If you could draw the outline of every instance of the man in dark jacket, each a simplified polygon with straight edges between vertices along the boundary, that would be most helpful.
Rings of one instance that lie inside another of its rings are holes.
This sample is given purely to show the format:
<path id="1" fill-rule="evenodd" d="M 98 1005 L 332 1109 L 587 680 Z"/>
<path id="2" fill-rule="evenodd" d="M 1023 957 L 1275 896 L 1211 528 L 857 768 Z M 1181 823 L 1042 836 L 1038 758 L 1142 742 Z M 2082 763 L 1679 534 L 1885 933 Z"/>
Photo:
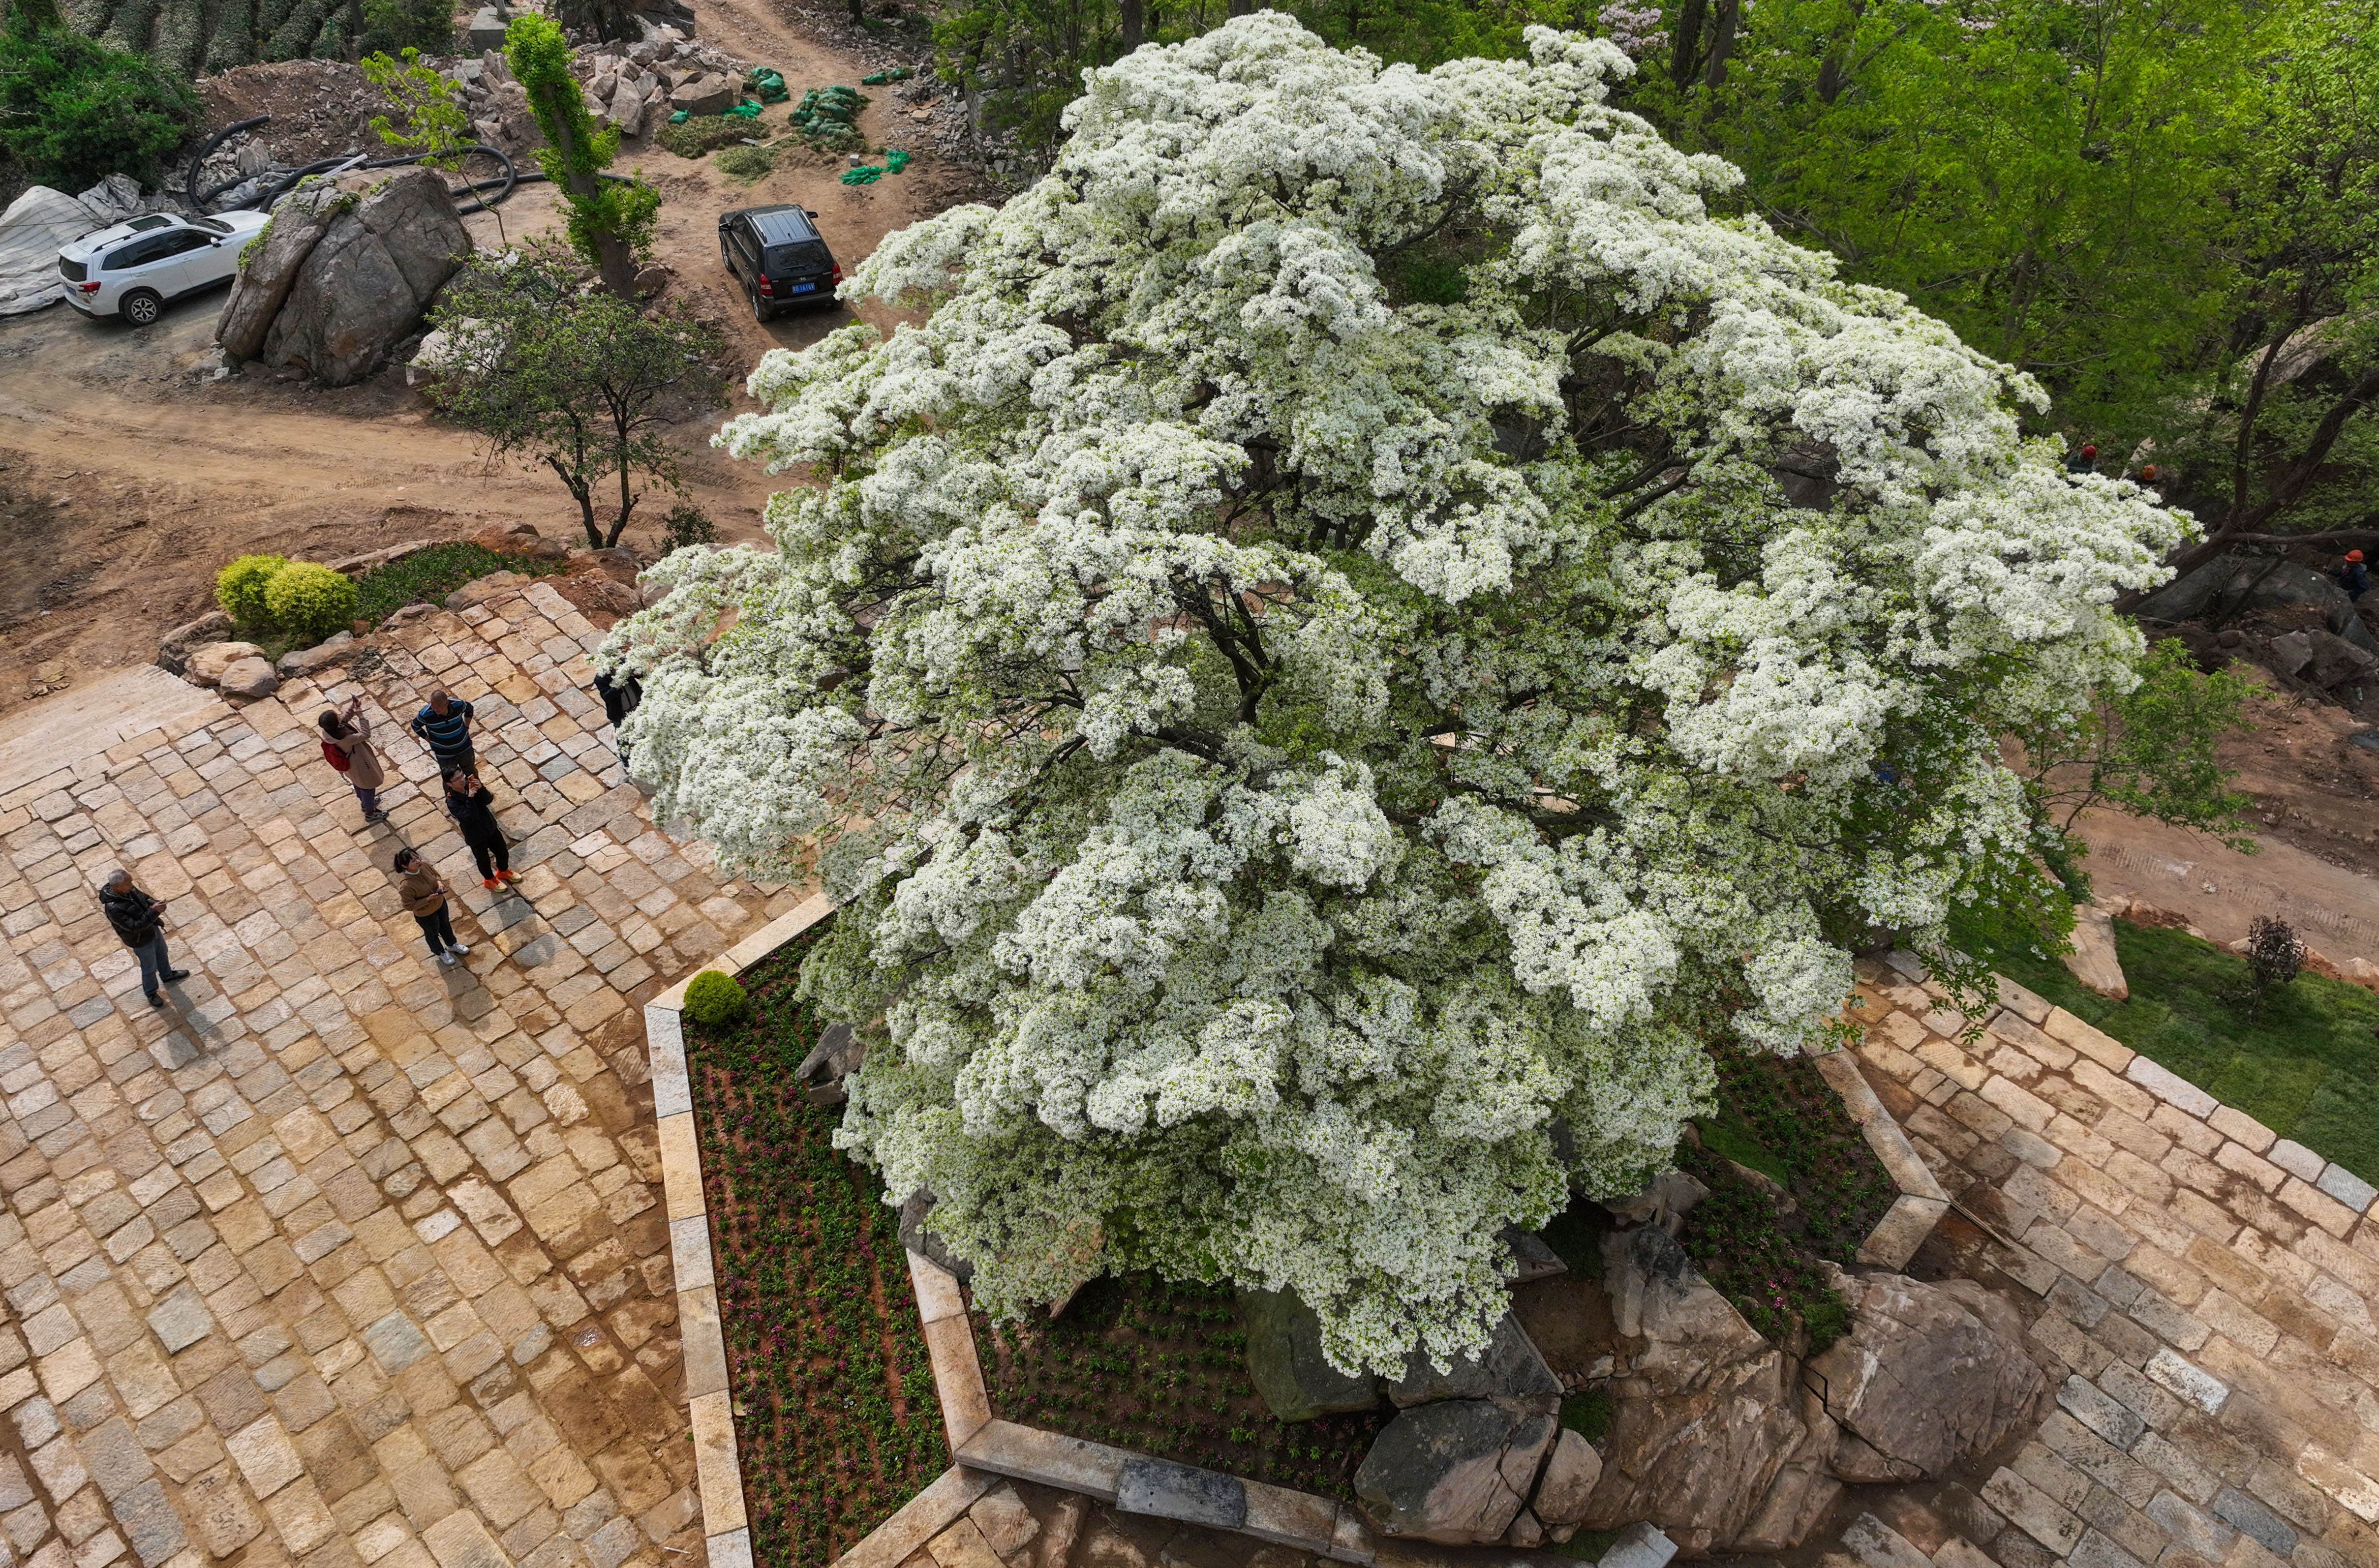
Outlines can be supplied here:
<path id="1" fill-rule="evenodd" d="M 170 968 L 162 924 L 166 905 L 136 887 L 128 872 L 118 868 L 111 874 L 100 892 L 100 902 L 113 928 L 139 960 L 144 995 L 154 1008 L 165 1006 L 157 986 L 187 978 L 187 971 Z"/>
<path id="2" fill-rule="evenodd" d="M 517 878 L 509 867 L 508 840 L 492 810 L 492 793 L 471 773 L 459 770 L 449 774 L 446 782 L 446 804 L 480 871 L 484 888 L 493 892 Z"/>
<path id="3" fill-rule="evenodd" d="M 604 704 L 609 722 L 614 732 L 616 752 L 624 769 L 629 756 L 629 745 L 619 738 L 619 730 L 625 718 L 640 705 L 642 694 L 641 685 L 633 671 L 623 668 L 616 674 L 600 670 L 595 676 L 594 686 Z"/>
<path id="4" fill-rule="evenodd" d="M 436 690 L 411 722 L 410 729 L 429 746 L 442 776 L 475 770 L 475 753 L 469 727 L 475 710 L 468 701 L 453 698 L 443 689 Z"/>

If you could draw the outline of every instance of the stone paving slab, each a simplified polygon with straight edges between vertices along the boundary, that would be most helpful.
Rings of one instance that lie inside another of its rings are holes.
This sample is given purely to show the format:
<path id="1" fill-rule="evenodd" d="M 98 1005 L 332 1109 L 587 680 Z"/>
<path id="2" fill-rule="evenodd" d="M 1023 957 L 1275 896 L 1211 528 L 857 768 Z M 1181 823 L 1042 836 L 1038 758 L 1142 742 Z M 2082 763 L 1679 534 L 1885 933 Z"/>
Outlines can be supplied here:
<path id="1" fill-rule="evenodd" d="M 719 877 L 704 849 L 659 831 L 620 773 L 584 658 L 600 635 L 548 587 L 535 585 L 465 611 L 417 616 L 380 650 L 236 712 L 211 699 L 142 734 L 61 747 L 50 771 L 0 794 L 0 1568 L 189 1567 L 235 1559 L 240 1568 L 616 1568 L 702 1561 L 670 1256 L 639 1015 L 643 1002 L 800 898 Z M 482 765 L 514 838 L 521 896 L 489 899 L 434 795 L 435 768 L 403 723 L 435 683 L 476 703 Z M 98 911 L 94 886 L 116 863 L 169 903 L 168 944 L 191 977 L 155 1012 L 140 997 L 136 966 Z M 364 827 L 351 790 L 320 759 L 312 714 L 360 693 L 391 772 L 386 825 Z M 456 932 L 475 951 L 463 968 L 432 965 L 385 872 L 400 842 L 421 848 L 459 891 Z"/>
<path id="2" fill-rule="evenodd" d="M 2023 1304 L 2033 1347 L 2059 1386 L 2055 1407 L 2023 1449 L 1950 1518 L 1924 1509 L 1855 1518 L 1823 1560 L 1832 1568 L 2042 1568 L 2060 1562 L 2080 1568 L 2369 1568 L 2379 1562 L 2379 1196 L 2358 1177 L 2275 1134 L 2046 1000 L 2007 983 L 1977 1041 L 1915 959 L 1895 954 L 1889 964 L 1861 960 L 1862 1067 L 1950 1198 L 1983 1272 Z"/>

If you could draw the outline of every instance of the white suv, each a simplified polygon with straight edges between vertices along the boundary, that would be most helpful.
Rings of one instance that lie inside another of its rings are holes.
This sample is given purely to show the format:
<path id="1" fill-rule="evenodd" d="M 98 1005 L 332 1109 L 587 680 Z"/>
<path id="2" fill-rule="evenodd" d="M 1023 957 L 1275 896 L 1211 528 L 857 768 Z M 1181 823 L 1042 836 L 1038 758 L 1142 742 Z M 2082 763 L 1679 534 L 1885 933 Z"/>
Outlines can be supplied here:
<path id="1" fill-rule="evenodd" d="M 147 326 L 158 320 L 167 300 L 205 289 L 234 277 L 242 247 L 268 224 L 267 213 L 239 211 L 191 218 L 162 213 L 145 214 L 79 238 L 61 249 L 59 265 L 67 301 L 89 317 L 115 316 L 135 326 Z"/>

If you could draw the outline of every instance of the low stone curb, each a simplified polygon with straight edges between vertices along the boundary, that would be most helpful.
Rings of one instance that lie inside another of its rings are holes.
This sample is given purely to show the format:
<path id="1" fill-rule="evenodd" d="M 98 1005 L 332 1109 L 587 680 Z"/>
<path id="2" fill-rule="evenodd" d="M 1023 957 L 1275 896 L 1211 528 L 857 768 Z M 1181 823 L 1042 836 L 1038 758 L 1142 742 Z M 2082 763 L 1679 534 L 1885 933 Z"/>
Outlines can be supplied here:
<path id="1" fill-rule="evenodd" d="M 1817 1070 L 1835 1091 L 1901 1194 L 1878 1221 L 1854 1255 L 1858 1261 L 1897 1272 L 1904 1267 L 1950 1206 L 1950 1199 L 1864 1076 L 1850 1052 L 1835 1051 L 1813 1058 Z"/>
<path id="2" fill-rule="evenodd" d="M 706 1200 L 682 1033 L 682 1000 L 690 975 L 646 1004 L 645 1018 L 679 1318 L 685 1391 L 695 1451 L 696 1478 L 709 1568 L 755 1568 L 735 1434 Z M 833 902 L 820 894 L 764 926 L 706 968 L 738 976 L 834 911 Z M 949 1481 L 955 1470 L 936 1482 L 876 1533 L 901 1520 Z"/>

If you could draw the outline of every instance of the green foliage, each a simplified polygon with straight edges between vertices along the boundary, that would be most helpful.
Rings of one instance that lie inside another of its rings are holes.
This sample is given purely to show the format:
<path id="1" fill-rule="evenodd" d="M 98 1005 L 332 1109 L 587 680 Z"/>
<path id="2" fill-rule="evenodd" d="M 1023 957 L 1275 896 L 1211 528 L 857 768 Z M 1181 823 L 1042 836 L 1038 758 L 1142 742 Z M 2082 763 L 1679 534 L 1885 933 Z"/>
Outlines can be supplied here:
<path id="1" fill-rule="evenodd" d="M 183 140 L 197 116 L 199 103 L 191 89 L 139 54 L 115 48 L 64 27 L 0 33 L 0 150 L 36 180 L 75 191 L 119 171 L 151 177 L 161 160 Z"/>
<path id="2" fill-rule="evenodd" d="M 739 146 L 753 137 L 755 127 L 739 117 L 724 115 L 690 115 L 682 121 L 663 124 L 653 135 L 654 141 L 682 158 L 695 159 L 720 148 Z"/>
<path id="3" fill-rule="evenodd" d="M 486 439 L 490 454 L 551 469 L 578 501 L 587 542 L 598 549 L 615 546 L 651 485 L 680 489 L 678 452 L 665 436 L 670 421 L 719 403 L 723 383 L 714 362 L 722 349 L 719 330 L 674 302 L 646 311 L 625 297 L 582 287 L 586 274 L 568 249 L 544 239 L 500 257 L 475 257 L 444 290 L 433 324 L 466 332 L 489 345 L 484 373 L 441 378 L 427 393 L 439 413 Z"/>
<path id="4" fill-rule="evenodd" d="M 1710 1189 L 1689 1215 L 1680 1242 L 1709 1282 L 1731 1301 L 1753 1329 L 1770 1340 L 1783 1342 L 1797 1325 L 1808 1339 L 1808 1353 L 1816 1355 L 1833 1341 L 1819 1334 L 1829 1329 L 1836 1338 L 1847 1322 L 1847 1309 L 1811 1252 L 1779 1225 L 1776 1208 L 1769 1195 L 1741 1179 L 1721 1161 L 1701 1151 L 1681 1148 L 1678 1164 Z"/>
<path id="5" fill-rule="evenodd" d="M 2045 723 L 2020 733 L 2028 801 L 2043 837 L 2079 858 L 2074 825 L 2083 810 L 2102 805 L 2208 834 L 2243 852 L 2254 852 L 2257 843 L 2242 831 L 2250 797 L 2229 788 L 2232 773 L 2221 765 L 2216 750 L 2223 738 L 2245 727 L 2244 706 L 2254 688 L 2247 679 L 2227 668 L 2210 675 L 2200 672 L 2183 643 L 2167 638 L 2150 645 L 2136 667 L 2139 682 L 2130 693 L 2107 695 L 2098 706 L 2062 723 Z"/>
<path id="6" fill-rule="evenodd" d="M 2143 926 L 2119 918 L 2113 923 L 2117 949 L 2129 984 L 2130 999 L 2119 1003 L 2083 990 L 2063 965 L 2018 949 L 1990 955 L 2003 973 L 2256 1120 L 2369 1179 L 2379 1178 L 2379 996 L 2359 986 L 2310 972 L 2268 993 L 2252 1017 L 2241 998 L 2254 983 L 2248 959 L 2173 928 Z"/>
<path id="7" fill-rule="evenodd" d="M 1698 1124 L 1706 1148 L 1768 1175 L 1793 1194 L 1798 1206 L 1801 1240 L 1808 1250 L 1847 1265 L 1900 1193 L 1836 1093 L 1806 1058 L 1785 1059 L 1764 1054 L 1721 1049 L 1712 1053 L 1718 1072 L 1718 1116 Z M 1762 1157 L 1744 1160 L 1710 1136 L 1719 1128 Z"/>
<path id="8" fill-rule="evenodd" d="M 216 601 L 236 624 L 245 627 L 264 627 L 271 621 L 265 595 L 271 579 L 289 563 L 287 557 L 275 554 L 253 554 L 235 559 L 218 573 L 215 588 Z"/>
<path id="9" fill-rule="evenodd" d="M 673 506 L 662 521 L 659 554 L 666 555 L 678 549 L 715 543 L 718 537 L 717 525 L 702 510 L 689 504 Z"/>
<path id="10" fill-rule="evenodd" d="M 741 182 L 750 183 L 765 177 L 774 169 L 777 154 L 768 147 L 738 145 L 722 150 L 713 161 L 715 167 L 721 173 Z"/>
<path id="11" fill-rule="evenodd" d="M 402 152 L 419 153 L 429 165 L 450 171 L 462 167 L 462 149 L 474 139 L 458 83 L 420 61 L 422 50 L 408 44 L 402 50 L 402 63 L 384 53 L 368 54 L 359 64 L 366 78 L 388 98 L 398 118 L 384 114 L 372 118 L 371 127 L 386 145 Z"/>
<path id="12" fill-rule="evenodd" d="M 501 570 L 532 576 L 562 572 L 567 561 L 501 554 L 465 540 L 436 545 L 367 571 L 356 579 L 357 598 L 356 617 L 376 624 L 405 606 L 419 603 L 437 604 L 468 582 Z"/>
<path id="13" fill-rule="evenodd" d="M 870 100 L 847 85 L 837 84 L 822 89 L 807 89 L 791 114 L 788 124 L 815 150 L 830 152 L 864 151 L 867 141 L 855 124 L 856 116 Z"/>
<path id="14" fill-rule="evenodd" d="M 272 575 L 265 585 L 265 605 L 271 622 L 306 646 L 347 628 L 356 617 L 358 592 L 353 579 L 319 562 L 292 561 Z"/>
<path id="15" fill-rule="evenodd" d="M 811 1104 L 791 1078 L 816 1038 L 821 1020 L 793 995 L 793 979 L 809 935 L 774 955 L 753 972 L 748 1020 L 687 1030 L 688 1065 L 718 1273 L 727 1366 L 755 1561 L 771 1564 L 823 1564 L 849 1550 L 945 1469 L 949 1460 L 923 1332 L 892 1209 L 873 1176 L 833 1149 L 838 1111 Z"/>
<path id="16" fill-rule="evenodd" d="M 1577 1432 L 1590 1442 L 1599 1442 L 1608 1431 L 1614 1414 L 1614 1403 L 1607 1388 L 1597 1386 L 1581 1393 L 1564 1398 L 1559 1408 L 1559 1426 Z"/>
<path id="17" fill-rule="evenodd" d="M 1600 1221 L 1600 1212 L 1582 1202 L 1574 1203 L 1540 1230 L 1539 1236 L 1573 1273 L 1582 1278 L 1601 1279 L 1603 1268 L 1601 1246 L 1606 1228 Z"/>
<path id="18" fill-rule="evenodd" d="M 687 1017 L 701 1026 L 715 1027 L 730 1023 L 743 1016 L 748 1005 L 745 990 L 737 980 L 718 970 L 706 970 L 694 976 L 684 992 L 683 1009 Z"/>
<path id="19" fill-rule="evenodd" d="M 537 154 L 539 165 L 563 196 L 569 209 L 565 226 L 573 247 L 600 271 L 605 288 L 622 300 L 633 298 L 635 258 L 650 248 L 660 199 L 658 191 L 640 179 L 622 181 L 603 177 L 617 152 L 621 133 L 616 124 L 598 130 L 586 107 L 582 90 L 571 72 L 571 48 L 561 27 L 551 19 L 532 14 L 517 18 L 507 27 L 506 58 L 549 144 Z"/>

